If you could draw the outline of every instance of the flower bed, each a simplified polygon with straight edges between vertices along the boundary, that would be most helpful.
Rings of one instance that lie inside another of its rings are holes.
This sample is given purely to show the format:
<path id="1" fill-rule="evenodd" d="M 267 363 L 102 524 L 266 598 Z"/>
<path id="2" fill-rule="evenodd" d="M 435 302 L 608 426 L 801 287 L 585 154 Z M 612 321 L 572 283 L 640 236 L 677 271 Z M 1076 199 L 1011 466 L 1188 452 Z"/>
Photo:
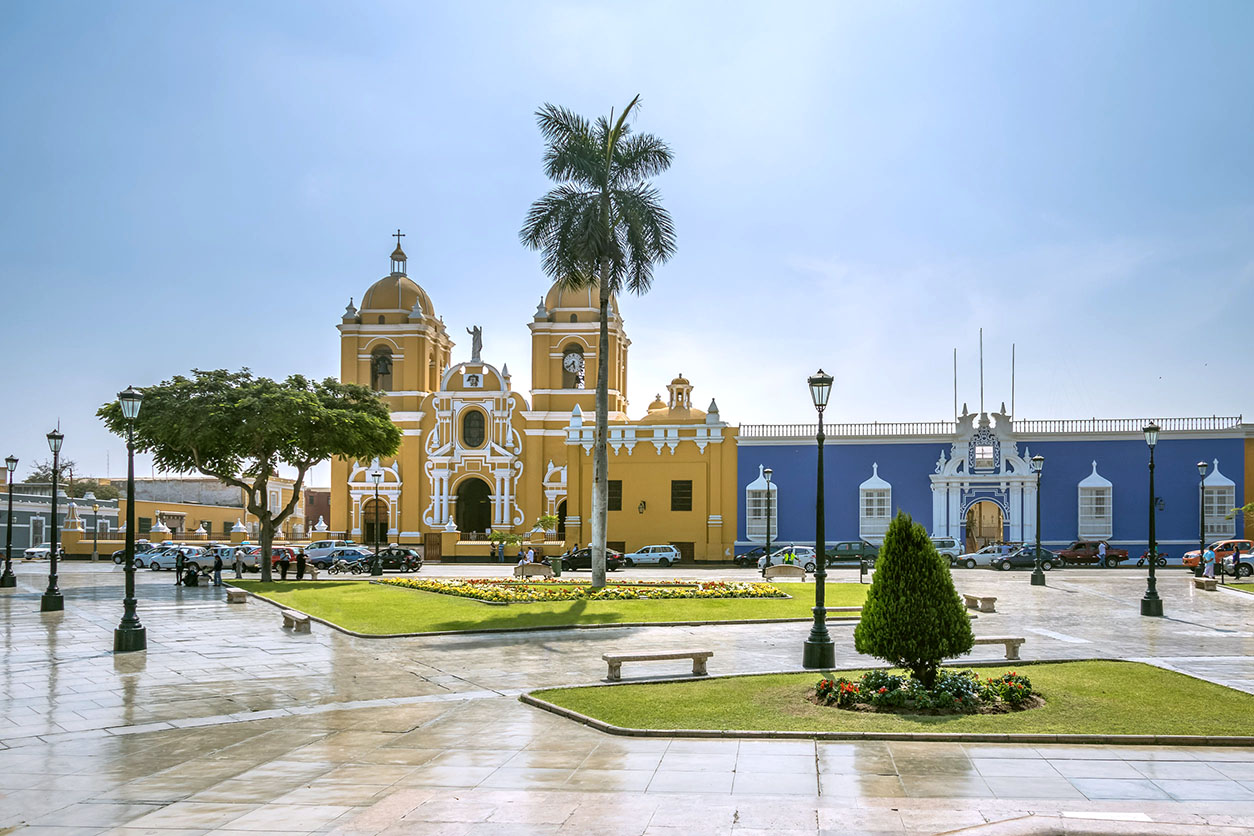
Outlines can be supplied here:
<path id="1" fill-rule="evenodd" d="M 816 684 L 812 698 L 814 703 L 848 710 L 908 714 L 994 714 L 1040 707 L 1045 702 L 1033 689 L 1027 677 L 1011 671 L 999 677 L 988 677 L 983 679 L 973 670 L 939 672 L 934 686 L 929 690 L 916 679 L 876 670 L 868 672 L 857 680 L 824 678 Z"/>
<path id="2" fill-rule="evenodd" d="M 694 582 L 686 583 L 613 585 L 594 591 L 587 583 L 551 581 L 520 583 L 489 579 L 437 579 L 393 578 L 375 583 L 475 599 L 491 603 L 521 603 L 578 600 L 619 600 L 785 598 L 789 596 L 770 584 L 751 582 Z"/>

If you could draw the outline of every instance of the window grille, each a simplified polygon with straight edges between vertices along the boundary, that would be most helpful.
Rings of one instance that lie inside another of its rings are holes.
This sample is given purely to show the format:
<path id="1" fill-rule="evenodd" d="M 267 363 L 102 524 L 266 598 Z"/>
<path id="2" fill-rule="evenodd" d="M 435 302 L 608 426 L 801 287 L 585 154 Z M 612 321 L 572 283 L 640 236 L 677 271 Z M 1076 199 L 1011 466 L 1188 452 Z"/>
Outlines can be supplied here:
<path id="1" fill-rule="evenodd" d="M 1235 505 L 1235 487 L 1231 485 L 1213 487 L 1207 486 L 1204 493 L 1204 529 L 1207 540 L 1234 537 L 1236 532 L 1236 516 L 1227 517 Z"/>
<path id="2" fill-rule="evenodd" d="M 612 511 L 622 511 L 622 480 L 608 480 L 607 510 Z"/>
<path id="3" fill-rule="evenodd" d="M 864 489 L 860 491 L 861 499 L 859 526 L 861 538 L 872 542 L 880 542 L 886 532 L 890 521 L 891 507 L 891 488 L 887 489 Z"/>
<path id="4" fill-rule="evenodd" d="M 1108 487 L 1080 487 L 1079 492 L 1079 503 L 1078 507 L 1079 519 L 1078 537 L 1082 539 L 1109 539 L 1113 534 L 1112 489 Z"/>
<path id="5" fill-rule="evenodd" d="M 692 511 L 692 480 L 672 480 L 671 485 L 671 511 Z"/>
<path id="6" fill-rule="evenodd" d="M 975 458 L 974 463 L 976 468 L 993 468 L 995 465 L 995 454 L 993 445 L 977 445 L 975 448 Z"/>
<path id="7" fill-rule="evenodd" d="M 746 489 L 746 538 L 751 542 L 765 542 L 768 529 L 768 489 Z M 773 539 L 778 539 L 778 490 L 772 486 L 770 490 L 769 509 L 769 529 Z"/>
<path id="8" fill-rule="evenodd" d="M 33 516 L 30 520 L 31 541 L 29 545 L 33 547 L 40 545 L 44 543 L 45 529 L 45 521 L 43 517 Z"/>
<path id="9" fill-rule="evenodd" d="M 465 414 L 462 423 L 462 440 L 464 445 L 469 448 L 477 448 L 483 446 L 485 439 L 485 423 L 484 414 L 478 410 L 472 409 Z"/>

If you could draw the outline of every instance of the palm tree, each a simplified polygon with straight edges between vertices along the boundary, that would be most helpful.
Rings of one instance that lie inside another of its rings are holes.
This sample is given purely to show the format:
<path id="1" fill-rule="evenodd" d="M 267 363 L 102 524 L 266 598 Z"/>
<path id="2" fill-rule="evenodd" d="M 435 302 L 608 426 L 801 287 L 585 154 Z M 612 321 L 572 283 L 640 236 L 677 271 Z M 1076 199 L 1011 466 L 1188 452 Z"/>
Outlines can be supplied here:
<path id="1" fill-rule="evenodd" d="M 542 270 L 567 290 L 595 286 L 599 292 L 600 326 L 595 403 L 596 423 L 592 501 L 592 584 L 595 589 L 605 585 L 605 554 L 608 484 L 607 479 L 609 304 L 612 295 L 626 289 L 637 294 L 646 293 L 652 282 L 654 264 L 666 261 L 676 250 L 676 238 L 671 216 L 661 205 L 659 192 L 649 183 L 649 178 L 668 169 L 672 160 L 671 150 L 661 139 L 649 134 L 632 134 L 627 119 L 641 102 L 638 94 L 618 117 L 600 118 L 594 124 L 569 110 L 546 103 L 537 112 L 537 121 L 546 145 L 544 160 L 545 174 L 557 185 L 531 206 L 519 236 L 526 247 L 542 251 Z"/>

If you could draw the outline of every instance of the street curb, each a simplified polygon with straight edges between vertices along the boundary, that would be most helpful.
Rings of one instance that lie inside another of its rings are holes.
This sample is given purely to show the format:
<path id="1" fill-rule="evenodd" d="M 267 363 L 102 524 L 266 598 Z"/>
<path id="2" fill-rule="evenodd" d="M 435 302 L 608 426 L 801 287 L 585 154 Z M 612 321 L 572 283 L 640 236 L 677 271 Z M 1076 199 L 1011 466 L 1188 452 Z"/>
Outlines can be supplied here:
<path id="1" fill-rule="evenodd" d="M 676 729 L 641 729 L 617 726 L 533 696 L 535 691 L 558 689 L 542 688 L 521 694 L 518 699 L 526 704 L 615 736 L 655 738 L 696 738 L 719 739 L 868 741 L 873 740 L 978 743 L 1050 743 L 1096 745 L 1232 746 L 1237 747 L 1254 746 L 1254 736 L 1157 735 L 1045 734 L 1006 734 L 984 733 L 819 731 Z M 612 687 L 641 684 L 660 684 L 800 673 L 811 673 L 819 677 L 820 671 L 794 670 L 777 671 L 697 677 L 672 677 L 572 686 L 558 686 L 562 690 Z M 1030 659 L 1033 664 L 1091 661 L 1124 661 L 1117 659 Z M 973 662 L 968 667 L 1006 667 L 1006 661 L 996 662 Z"/>

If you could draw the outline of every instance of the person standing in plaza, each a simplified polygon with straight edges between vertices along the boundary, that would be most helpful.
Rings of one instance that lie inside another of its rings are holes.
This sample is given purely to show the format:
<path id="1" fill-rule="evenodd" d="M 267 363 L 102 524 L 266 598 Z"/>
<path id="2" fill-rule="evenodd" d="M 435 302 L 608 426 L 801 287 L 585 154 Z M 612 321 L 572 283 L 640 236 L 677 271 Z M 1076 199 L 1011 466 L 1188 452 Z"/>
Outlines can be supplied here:
<path id="1" fill-rule="evenodd" d="M 233 565 L 236 579 L 242 579 L 244 566 L 243 556 L 240 548 L 232 548 L 233 558 Z"/>
<path id="2" fill-rule="evenodd" d="M 300 549 L 297 553 L 296 560 L 296 580 L 299 581 L 303 580 L 306 568 L 307 559 L 304 550 Z"/>
<path id="3" fill-rule="evenodd" d="M 1208 546 L 1203 553 L 1202 557 L 1202 561 L 1204 565 L 1203 577 L 1214 579 L 1215 564 L 1216 556 L 1214 551 Z"/>
<path id="4" fill-rule="evenodd" d="M 214 555 L 213 572 L 214 586 L 218 587 L 222 586 L 222 581 L 221 576 L 223 565 L 222 557 L 220 551 L 215 550 Z"/>
<path id="5" fill-rule="evenodd" d="M 182 581 L 184 564 L 184 555 L 181 549 L 176 551 L 175 562 L 175 585 L 179 585 Z"/>
<path id="6" fill-rule="evenodd" d="M 1103 541 L 1099 543 L 1098 550 L 1098 563 L 1103 566 L 1106 564 L 1107 544 Z"/>
<path id="7" fill-rule="evenodd" d="M 290 555 L 286 549 L 279 553 L 278 563 L 280 570 L 280 580 L 286 581 L 290 562 Z"/>

